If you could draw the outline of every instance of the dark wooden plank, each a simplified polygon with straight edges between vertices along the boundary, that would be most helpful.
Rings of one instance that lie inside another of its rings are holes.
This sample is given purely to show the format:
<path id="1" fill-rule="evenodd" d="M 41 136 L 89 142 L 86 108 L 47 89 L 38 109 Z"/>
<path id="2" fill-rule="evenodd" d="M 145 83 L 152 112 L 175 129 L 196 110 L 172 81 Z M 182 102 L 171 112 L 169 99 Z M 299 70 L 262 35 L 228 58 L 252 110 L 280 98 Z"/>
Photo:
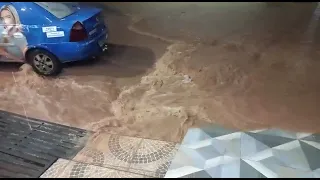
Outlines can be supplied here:
<path id="1" fill-rule="evenodd" d="M 1 169 L 0 167 L 0 172 L 1 176 L 9 177 L 12 178 L 12 177 L 17 178 L 33 178 L 31 177 L 20 172 L 21 173 L 17 173 L 15 172 L 9 171 L 6 169 Z"/>
<path id="2" fill-rule="evenodd" d="M 44 167 L 35 165 L 24 159 L 19 157 L 8 155 L 9 154 L 0 153 L 0 161 L 4 162 L 8 162 L 9 161 L 10 163 L 22 166 L 28 169 L 30 169 L 38 171 L 42 170 L 42 168 Z"/>
<path id="3" fill-rule="evenodd" d="M 30 144 L 25 145 L 21 143 L 18 143 L 10 141 L 11 142 L 4 142 L 4 144 L 3 145 L 10 148 L 21 149 L 23 149 L 27 154 L 27 152 L 34 155 L 35 156 L 45 160 L 50 160 L 59 157 L 51 153 L 45 149 L 38 148 L 33 146 L 28 145 Z"/>
<path id="4" fill-rule="evenodd" d="M 74 157 L 84 146 L 86 141 L 91 133 L 84 130 L 42 121 L 37 119 L 29 118 L 19 115 L 2 111 L 0 109 L 0 177 L 15 178 L 19 177 L 24 178 L 34 178 L 39 177 L 59 158 L 64 158 L 66 159 Z"/>
<path id="5" fill-rule="evenodd" d="M 71 134 L 65 135 L 61 133 L 61 134 L 54 133 L 49 131 L 36 129 L 37 130 L 32 131 L 32 134 L 35 134 L 40 135 L 40 134 L 47 137 L 52 137 L 53 139 L 58 141 L 61 142 L 61 140 L 67 141 L 68 143 L 79 144 L 77 143 L 78 141 L 81 137 L 75 136 L 77 135 Z"/>
<path id="6" fill-rule="evenodd" d="M 43 125 L 35 129 L 45 131 L 56 134 L 63 136 L 70 136 L 70 135 L 78 137 L 83 137 L 87 135 L 87 133 L 86 132 L 78 131 L 72 130 L 74 131 L 68 130 L 66 130 L 63 128 L 56 127 L 48 125 L 46 126 Z"/>
<path id="7" fill-rule="evenodd" d="M 10 146 L 7 148 L 0 147 L 0 152 L 22 158 L 31 162 L 34 162 L 36 166 L 37 165 L 44 167 L 46 163 L 50 162 L 52 159 L 52 158 L 40 156 L 41 155 L 34 154 L 34 152 L 30 152 L 30 150 L 23 149 L 23 150 L 17 148 L 13 146 Z"/>
<path id="8" fill-rule="evenodd" d="M 75 146 L 71 145 L 73 144 L 65 143 L 61 142 L 61 139 L 56 138 L 51 136 L 49 136 L 46 134 L 38 132 L 33 132 L 35 133 L 30 134 L 28 138 L 34 138 L 39 139 L 43 141 L 49 142 L 57 145 L 58 146 L 68 148 L 66 149 L 71 149 L 75 147 Z M 77 146 L 79 146 L 78 144 Z"/>
<path id="9" fill-rule="evenodd" d="M 26 170 L 26 169 L 27 168 L 23 167 L 10 163 L 10 162 L 8 163 L 4 163 L 6 164 L 0 163 L 0 169 L 4 169 L 8 171 L 16 173 L 20 173 L 26 175 L 30 177 L 35 176 L 33 175 L 41 173 L 41 171 L 37 171 L 30 169 Z"/>

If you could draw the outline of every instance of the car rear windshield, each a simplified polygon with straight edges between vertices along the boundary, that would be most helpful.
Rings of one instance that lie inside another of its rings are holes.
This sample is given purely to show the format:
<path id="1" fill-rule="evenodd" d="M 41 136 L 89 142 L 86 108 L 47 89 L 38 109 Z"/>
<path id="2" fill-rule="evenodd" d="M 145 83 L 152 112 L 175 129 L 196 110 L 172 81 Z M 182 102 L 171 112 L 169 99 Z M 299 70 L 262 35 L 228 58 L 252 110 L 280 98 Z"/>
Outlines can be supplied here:
<path id="1" fill-rule="evenodd" d="M 60 19 L 68 16 L 72 14 L 78 10 L 78 4 L 74 2 L 34 2 L 38 5 L 46 10 L 52 14 L 56 17 Z"/>

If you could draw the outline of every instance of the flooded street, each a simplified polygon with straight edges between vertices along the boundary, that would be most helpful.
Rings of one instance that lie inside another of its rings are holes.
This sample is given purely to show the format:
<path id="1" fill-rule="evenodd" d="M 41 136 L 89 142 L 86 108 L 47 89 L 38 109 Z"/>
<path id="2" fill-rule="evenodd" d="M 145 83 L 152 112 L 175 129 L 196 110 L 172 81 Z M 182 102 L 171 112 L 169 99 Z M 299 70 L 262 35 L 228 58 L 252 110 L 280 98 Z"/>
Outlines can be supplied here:
<path id="1" fill-rule="evenodd" d="M 93 61 L 67 64 L 62 74 L 55 78 L 43 78 L 38 76 L 26 65 L 12 64 L 0 63 L 0 109 L 40 119 L 97 131 L 105 131 L 110 133 L 179 142 L 189 127 L 200 125 L 205 122 L 216 123 L 232 128 L 243 129 L 252 129 L 274 127 L 299 131 L 320 132 L 320 112 L 318 108 L 320 104 L 320 35 L 319 11 L 316 3 L 215 3 L 99 3 L 105 9 L 104 14 L 110 30 L 110 51 L 98 60 Z"/>

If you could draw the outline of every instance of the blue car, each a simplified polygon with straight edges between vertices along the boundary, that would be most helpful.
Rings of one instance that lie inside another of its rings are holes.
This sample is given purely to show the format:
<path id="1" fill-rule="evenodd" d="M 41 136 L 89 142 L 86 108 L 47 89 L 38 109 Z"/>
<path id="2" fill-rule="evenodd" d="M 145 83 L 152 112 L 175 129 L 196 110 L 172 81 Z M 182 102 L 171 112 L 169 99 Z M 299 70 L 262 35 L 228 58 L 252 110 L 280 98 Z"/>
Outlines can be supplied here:
<path id="1" fill-rule="evenodd" d="M 62 64 L 66 62 L 78 61 L 98 56 L 107 49 L 108 29 L 104 22 L 101 9 L 89 7 L 83 7 L 74 2 L 0 2 L 0 13 L 1 17 L 0 32 L 0 61 L 11 62 L 26 62 L 33 66 L 34 71 L 41 75 L 50 76 L 56 75 L 60 73 L 62 69 Z"/>

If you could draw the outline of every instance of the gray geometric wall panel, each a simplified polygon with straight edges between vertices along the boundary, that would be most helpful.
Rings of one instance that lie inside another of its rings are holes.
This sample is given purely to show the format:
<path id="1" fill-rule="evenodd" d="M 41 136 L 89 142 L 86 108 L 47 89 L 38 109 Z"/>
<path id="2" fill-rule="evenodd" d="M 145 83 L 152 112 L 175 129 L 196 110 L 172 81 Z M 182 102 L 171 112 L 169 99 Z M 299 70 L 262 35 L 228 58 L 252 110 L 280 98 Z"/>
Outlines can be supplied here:
<path id="1" fill-rule="evenodd" d="M 232 130 L 228 130 L 218 126 L 201 128 L 193 128 L 188 131 L 165 177 L 168 178 L 176 178 L 180 177 L 189 178 L 291 178 L 315 178 L 320 177 L 320 135 L 304 133 L 295 133 L 272 129 L 247 132 L 237 132 Z"/>

